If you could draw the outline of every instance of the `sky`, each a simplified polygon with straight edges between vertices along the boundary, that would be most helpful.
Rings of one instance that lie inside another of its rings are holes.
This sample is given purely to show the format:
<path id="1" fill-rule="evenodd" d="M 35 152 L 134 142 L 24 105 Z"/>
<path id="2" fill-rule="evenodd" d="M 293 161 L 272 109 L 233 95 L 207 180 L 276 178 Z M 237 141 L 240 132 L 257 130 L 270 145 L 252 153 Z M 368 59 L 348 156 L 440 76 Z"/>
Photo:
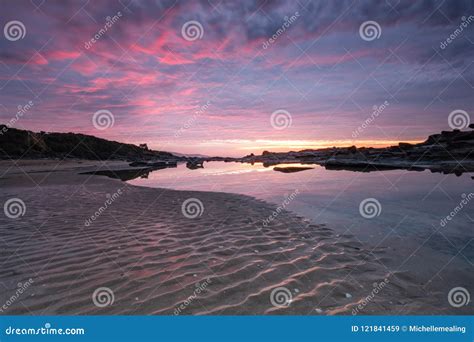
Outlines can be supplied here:
<path id="1" fill-rule="evenodd" d="M 450 115 L 454 111 L 463 113 L 464 123 L 474 117 L 474 1 L 383 1 L 318 1 L 314 0 L 270 1 L 259 0 L 225 1 L 211 0 L 189 1 L 46 1 L 42 0 L 12 1 L 1 0 L 0 73 L 0 123 L 9 123 L 16 128 L 37 131 L 82 133 L 127 143 L 146 143 L 152 149 L 184 153 L 229 156 L 240 156 L 265 150 L 282 151 L 333 146 L 386 146 L 402 141 L 414 142 L 424 140 L 428 135 L 453 128 Z"/>

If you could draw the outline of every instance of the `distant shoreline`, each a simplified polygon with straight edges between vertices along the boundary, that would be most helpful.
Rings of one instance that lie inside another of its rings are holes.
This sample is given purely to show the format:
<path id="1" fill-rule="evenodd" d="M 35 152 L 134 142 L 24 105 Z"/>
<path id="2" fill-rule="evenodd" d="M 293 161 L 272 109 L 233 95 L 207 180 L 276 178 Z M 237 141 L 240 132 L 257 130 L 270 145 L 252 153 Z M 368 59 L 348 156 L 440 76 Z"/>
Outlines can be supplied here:
<path id="1" fill-rule="evenodd" d="M 49 133 L 43 132 L 37 133 L 11 128 L 4 131 L 0 138 L 0 160 L 16 160 L 20 158 L 37 159 L 81 159 L 103 161 L 126 161 L 131 166 L 139 165 L 152 169 L 158 167 L 166 167 L 167 163 L 174 163 L 184 161 L 197 167 L 205 161 L 218 161 L 251 163 L 260 162 L 267 166 L 282 164 L 300 163 L 309 165 L 316 164 L 332 170 L 347 170 L 365 172 L 399 169 L 416 171 L 429 170 L 433 172 L 452 173 L 459 175 L 466 172 L 474 172 L 474 130 L 466 131 L 453 130 L 431 135 L 424 141 L 418 144 L 400 143 L 396 146 L 380 148 L 363 147 L 359 149 L 355 146 L 284 152 L 271 152 L 265 151 L 260 155 L 251 154 L 240 158 L 226 157 L 206 157 L 175 155 L 168 152 L 150 150 L 145 143 L 139 146 L 112 141 L 82 134 L 66 133 Z M 474 129 L 473 124 L 469 128 Z"/>

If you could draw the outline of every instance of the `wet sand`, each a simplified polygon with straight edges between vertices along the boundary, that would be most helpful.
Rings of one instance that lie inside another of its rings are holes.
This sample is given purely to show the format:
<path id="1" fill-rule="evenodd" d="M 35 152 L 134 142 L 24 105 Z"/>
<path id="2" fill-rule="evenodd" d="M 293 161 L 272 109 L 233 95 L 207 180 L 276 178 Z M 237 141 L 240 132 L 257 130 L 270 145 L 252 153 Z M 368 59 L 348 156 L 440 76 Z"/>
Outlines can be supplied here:
<path id="1" fill-rule="evenodd" d="M 5 303 L 0 314 L 70 315 L 83 314 L 164 314 L 169 315 L 214 314 L 218 315 L 267 314 L 468 314 L 470 307 L 456 309 L 448 305 L 445 292 L 420 288 L 411 272 L 402 270 L 389 272 L 380 261 L 390 257 L 384 248 L 368 249 L 349 235 L 338 235 L 328 226 L 311 224 L 305 219 L 287 211 L 280 211 L 274 220 L 262 222 L 274 214 L 276 206 L 247 196 L 222 193 L 182 191 L 139 187 L 102 176 L 78 174 L 91 169 L 123 167 L 121 162 L 103 164 L 91 162 L 23 161 L 21 165 L 0 162 L 0 204 L 12 198 L 19 198 L 25 203 L 26 213 L 15 219 L 0 214 L 0 287 L 0 306 Z M 183 203 L 192 203 L 187 210 L 183 212 Z M 28 287 L 18 294 L 27 282 Z"/>

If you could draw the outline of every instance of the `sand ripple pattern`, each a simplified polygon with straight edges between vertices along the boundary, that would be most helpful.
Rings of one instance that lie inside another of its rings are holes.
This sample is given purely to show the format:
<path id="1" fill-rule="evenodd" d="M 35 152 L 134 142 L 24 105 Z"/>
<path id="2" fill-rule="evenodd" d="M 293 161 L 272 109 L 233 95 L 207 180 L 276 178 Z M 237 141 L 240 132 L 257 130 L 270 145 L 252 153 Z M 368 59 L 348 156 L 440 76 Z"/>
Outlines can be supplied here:
<path id="1" fill-rule="evenodd" d="M 422 309 L 429 313 L 439 312 L 441 308 L 426 302 L 426 297 L 417 288 L 408 286 L 411 277 L 401 272 L 390 275 L 379 261 L 384 257 L 384 250 L 369 251 L 348 235 L 337 235 L 325 225 L 313 225 L 288 212 L 283 212 L 265 228 L 261 221 L 270 215 L 275 208 L 269 204 L 246 196 L 200 192 L 184 192 L 128 186 L 120 197 L 89 226 L 84 226 L 84 221 L 102 205 L 107 194 L 114 193 L 124 183 L 95 176 L 84 186 L 45 183 L 38 188 L 5 187 L 0 195 L 2 201 L 12 197 L 21 198 L 28 202 L 28 215 L 22 220 L 11 220 L 1 215 L 0 281 L 8 289 L 1 291 L 0 300 L 4 304 L 14 293 L 18 284 L 32 278 L 35 282 L 1 314 L 33 314 L 37 315 L 74 314 L 162 314 L 170 315 L 220 314 L 350 314 L 353 307 L 369 294 L 374 284 L 390 276 L 390 283 L 364 310 L 362 314 L 387 313 L 409 308 L 412 313 Z M 182 202 L 189 198 L 199 198 L 205 208 L 203 214 L 191 220 L 182 215 Z M 286 305 L 271 305 L 271 292 L 279 286 L 288 289 L 291 302 Z M 95 305 L 91 297 L 98 288 L 108 288 L 114 297 L 105 305 Z"/>

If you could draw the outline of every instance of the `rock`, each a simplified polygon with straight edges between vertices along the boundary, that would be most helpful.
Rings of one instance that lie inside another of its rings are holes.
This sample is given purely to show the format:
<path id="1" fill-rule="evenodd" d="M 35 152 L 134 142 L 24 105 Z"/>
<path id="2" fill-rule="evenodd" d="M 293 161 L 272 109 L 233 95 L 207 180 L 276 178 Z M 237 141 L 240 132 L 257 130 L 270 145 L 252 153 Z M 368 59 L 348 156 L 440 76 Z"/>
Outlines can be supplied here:
<path id="1" fill-rule="evenodd" d="M 301 171 L 313 169 L 312 167 L 274 167 L 273 171 L 277 171 L 285 173 L 290 173 L 299 172 Z"/>
<path id="2" fill-rule="evenodd" d="M 131 159 L 135 160 L 164 159 L 181 159 L 168 152 L 146 150 L 136 145 L 107 140 L 89 135 L 70 133 L 34 132 L 12 128 L 6 130 L 4 125 L 0 125 L 0 131 L 4 133 L 0 135 L 0 145 L 2 148 L 0 151 L 0 157 L 16 158 L 16 157 L 37 159 L 38 158 L 73 158 L 95 160 L 127 160 Z"/>
<path id="3" fill-rule="evenodd" d="M 400 142 L 399 144 L 399 148 L 403 150 L 410 149 L 414 148 L 414 145 L 413 144 Z"/>
<path id="4" fill-rule="evenodd" d="M 348 148 L 348 152 L 353 154 L 357 152 L 357 148 L 356 146 L 352 146 Z"/>

